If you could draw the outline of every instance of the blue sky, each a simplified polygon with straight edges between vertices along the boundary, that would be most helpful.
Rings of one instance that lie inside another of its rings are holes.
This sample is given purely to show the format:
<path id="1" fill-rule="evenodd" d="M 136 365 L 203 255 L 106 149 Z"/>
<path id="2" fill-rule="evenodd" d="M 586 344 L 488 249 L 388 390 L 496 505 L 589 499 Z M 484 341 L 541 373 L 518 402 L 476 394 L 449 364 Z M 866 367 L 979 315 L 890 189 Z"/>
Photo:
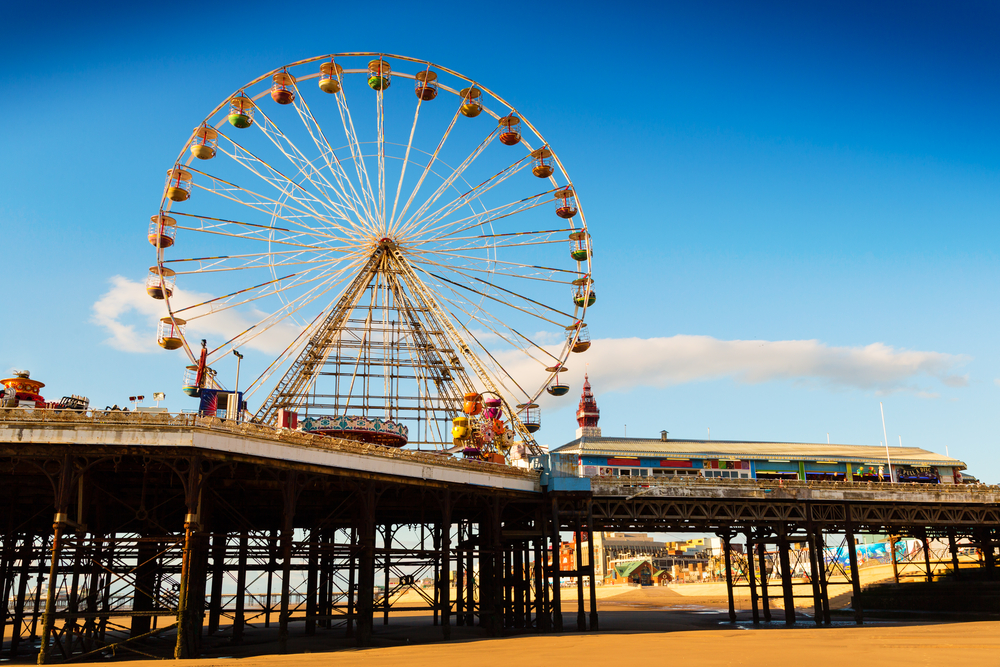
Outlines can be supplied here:
<path id="1" fill-rule="evenodd" d="M 522 109 L 559 153 L 581 196 L 595 244 L 594 273 L 599 300 L 587 317 L 597 343 L 587 355 L 607 434 L 649 435 L 665 428 L 675 437 L 775 440 L 877 444 L 883 439 L 878 402 L 884 402 L 889 440 L 961 457 L 982 480 L 999 482 L 997 404 L 1000 399 L 1000 359 L 996 353 L 1000 175 L 1000 10 L 993 3 L 750 3 L 546 4 L 542 8 L 400 3 L 282 6 L 249 2 L 233 8 L 183 2 L 164 7 L 50 5 L 44 12 L 22 6 L 9 14 L 0 50 L 3 60 L 0 221 L 3 276 L 0 370 L 27 368 L 47 385 L 46 397 L 85 393 L 97 405 L 124 403 L 129 394 L 166 391 L 171 409 L 194 407 L 179 391 L 182 363 L 176 355 L 119 350 L 93 309 L 118 276 L 140 281 L 153 257 L 143 231 L 162 190 L 162 177 L 196 123 L 240 84 L 287 62 L 332 52 L 383 51 L 430 60 L 482 81 Z M 572 439 L 580 378 L 578 361 L 564 404 L 547 404 L 540 441 L 556 446 Z"/>

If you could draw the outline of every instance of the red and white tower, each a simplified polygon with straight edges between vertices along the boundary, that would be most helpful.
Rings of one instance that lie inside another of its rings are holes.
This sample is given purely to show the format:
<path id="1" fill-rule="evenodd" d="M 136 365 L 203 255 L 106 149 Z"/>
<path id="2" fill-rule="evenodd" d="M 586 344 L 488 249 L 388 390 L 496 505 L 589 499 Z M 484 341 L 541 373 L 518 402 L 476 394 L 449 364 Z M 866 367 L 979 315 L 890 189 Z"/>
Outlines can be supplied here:
<path id="1" fill-rule="evenodd" d="M 601 437 L 601 430 L 598 424 L 600 416 L 600 412 L 589 382 L 589 378 L 586 374 L 581 397 L 577 412 L 577 419 L 579 427 L 576 432 L 577 438 L 588 436 L 593 437 Z"/>

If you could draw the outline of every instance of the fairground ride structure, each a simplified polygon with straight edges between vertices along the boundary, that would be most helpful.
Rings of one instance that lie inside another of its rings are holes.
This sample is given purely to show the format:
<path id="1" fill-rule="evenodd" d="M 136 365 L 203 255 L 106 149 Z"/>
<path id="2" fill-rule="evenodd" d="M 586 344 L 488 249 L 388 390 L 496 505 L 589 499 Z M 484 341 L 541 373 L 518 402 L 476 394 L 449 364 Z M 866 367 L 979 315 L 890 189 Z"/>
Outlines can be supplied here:
<path id="1" fill-rule="evenodd" d="M 240 347 L 269 351 L 277 357 L 246 390 L 246 397 L 262 396 L 253 421 L 278 426 L 282 411 L 297 413 L 305 430 L 391 445 L 455 451 L 500 462 L 517 441 L 538 453 L 533 434 L 542 425 L 536 401 L 543 390 L 566 393 L 558 377 L 570 355 L 591 346 L 584 314 L 596 301 L 591 270 L 592 244 L 577 192 L 557 154 L 523 113 L 478 81 L 424 60 L 378 53 L 344 53 L 316 57 L 286 65 L 259 76 L 226 97 L 194 129 L 167 175 L 157 214 L 152 216 L 147 235 L 157 254 L 146 281 L 148 295 L 165 303 L 157 340 L 165 349 L 182 349 L 190 359 L 187 393 L 219 387 L 211 364 Z"/>

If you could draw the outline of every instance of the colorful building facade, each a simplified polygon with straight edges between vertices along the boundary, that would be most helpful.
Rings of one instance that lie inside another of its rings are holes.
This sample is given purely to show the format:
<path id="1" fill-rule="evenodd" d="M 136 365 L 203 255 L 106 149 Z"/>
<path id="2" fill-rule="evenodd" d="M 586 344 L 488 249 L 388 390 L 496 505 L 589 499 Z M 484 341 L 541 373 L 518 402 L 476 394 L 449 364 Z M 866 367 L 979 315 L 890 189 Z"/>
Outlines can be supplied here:
<path id="1" fill-rule="evenodd" d="M 660 438 L 633 438 L 603 437 L 598 425 L 599 411 L 588 379 L 584 386 L 578 417 L 577 439 L 552 451 L 553 467 L 573 471 L 580 477 L 597 477 L 601 476 L 649 478 L 683 476 L 729 479 L 828 481 L 887 481 L 948 484 L 961 483 L 965 462 L 918 448 L 828 444 L 668 439 L 667 431 L 661 431 Z"/>

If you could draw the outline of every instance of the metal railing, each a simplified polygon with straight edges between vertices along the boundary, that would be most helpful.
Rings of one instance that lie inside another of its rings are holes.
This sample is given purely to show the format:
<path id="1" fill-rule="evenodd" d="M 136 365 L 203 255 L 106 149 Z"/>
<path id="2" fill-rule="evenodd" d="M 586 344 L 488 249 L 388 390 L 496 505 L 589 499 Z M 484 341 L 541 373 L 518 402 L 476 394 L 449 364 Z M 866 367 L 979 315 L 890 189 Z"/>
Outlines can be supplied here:
<path id="1" fill-rule="evenodd" d="M 246 422 L 202 416 L 190 413 L 152 413 L 140 411 L 108 410 L 77 410 L 9 408 L 0 410 L 0 428 L 6 424 L 50 426 L 92 426 L 98 428 L 194 429 L 273 441 L 286 445 L 394 459 L 416 463 L 526 479 L 538 479 L 539 471 L 473 460 L 459 459 L 433 452 L 389 447 Z"/>
<path id="2" fill-rule="evenodd" d="M 799 489 L 857 491 L 861 490 L 886 491 L 897 493 L 987 493 L 1000 494 L 1000 486 L 981 484 L 926 484 L 910 482 L 897 483 L 881 482 L 771 480 L 716 478 L 685 475 L 679 476 L 629 477 L 605 476 L 596 476 L 589 478 L 596 494 L 599 487 L 633 492 L 648 488 L 722 488 L 776 490 L 792 490 Z"/>

